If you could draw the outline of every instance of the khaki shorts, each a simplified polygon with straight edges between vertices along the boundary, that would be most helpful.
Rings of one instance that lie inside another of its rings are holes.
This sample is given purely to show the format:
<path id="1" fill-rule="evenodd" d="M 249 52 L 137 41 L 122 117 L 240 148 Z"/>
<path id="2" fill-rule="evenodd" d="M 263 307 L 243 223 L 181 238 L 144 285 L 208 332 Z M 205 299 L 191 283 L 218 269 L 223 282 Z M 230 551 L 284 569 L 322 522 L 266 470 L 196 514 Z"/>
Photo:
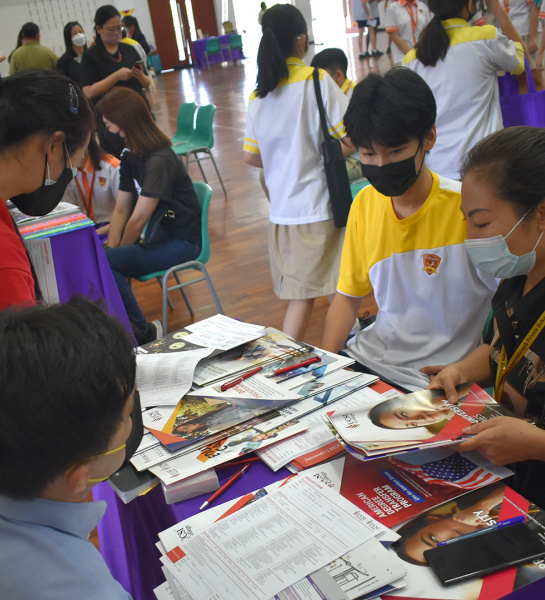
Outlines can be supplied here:
<path id="1" fill-rule="evenodd" d="M 310 224 L 292 225 L 269 224 L 269 255 L 274 291 L 278 298 L 291 300 L 317 298 L 335 293 L 337 284 L 345 229 L 335 228 L 333 219 Z"/>

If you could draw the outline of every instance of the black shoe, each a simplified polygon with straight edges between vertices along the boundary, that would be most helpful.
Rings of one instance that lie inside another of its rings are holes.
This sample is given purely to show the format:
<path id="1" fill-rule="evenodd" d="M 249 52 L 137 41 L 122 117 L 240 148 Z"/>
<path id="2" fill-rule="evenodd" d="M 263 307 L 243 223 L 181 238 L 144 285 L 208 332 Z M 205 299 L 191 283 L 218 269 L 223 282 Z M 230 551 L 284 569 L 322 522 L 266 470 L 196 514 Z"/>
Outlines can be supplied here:
<path id="1" fill-rule="evenodd" d="M 391 54 L 391 48 L 389 45 L 386 52 L 387 54 Z"/>
<path id="2" fill-rule="evenodd" d="M 376 49 L 372 52 L 372 56 L 374 57 L 378 57 L 383 55 L 384 53 L 381 51 L 377 49 Z"/>
<path id="3" fill-rule="evenodd" d="M 360 52 L 359 57 L 360 61 L 362 59 L 370 58 L 371 56 L 371 55 L 367 50 L 365 53 L 361 53 Z"/>

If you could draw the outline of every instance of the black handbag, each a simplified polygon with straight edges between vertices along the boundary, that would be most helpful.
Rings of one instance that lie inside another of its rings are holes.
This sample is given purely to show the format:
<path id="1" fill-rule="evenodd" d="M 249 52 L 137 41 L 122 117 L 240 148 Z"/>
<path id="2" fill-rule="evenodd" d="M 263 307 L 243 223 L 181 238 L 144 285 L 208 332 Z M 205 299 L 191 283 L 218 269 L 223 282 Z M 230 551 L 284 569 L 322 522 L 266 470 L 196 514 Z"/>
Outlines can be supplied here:
<path id="1" fill-rule="evenodd" d="M 335 226 L 339 228 L 345 227 L 352 202 L 352 196 L 345 159 L 342 152 L 342 144 L 340 140 L 332 137 L 329 133 L 326 118 L 321 92 L 319 78 L 319 72 L 317 68 L 314 68 L 313 77 L 316 96 L 320 117 L 321 124 L 325 140 L 322 144 L 322 152 L 327 183 Z"/>
<path id="2" fill-rule="evenodd" d="M 175 218 L 175 214 L 173 210 L 168 209 L 168 205 L 161 201 L 159 205 L 155 210 L 142 232 L 138 243 L 146 248 L 153 248 L 165 245 L 170 242 L 170 236 L 164 226 L 164 220 L 169 218 L 173 219 Z"/>

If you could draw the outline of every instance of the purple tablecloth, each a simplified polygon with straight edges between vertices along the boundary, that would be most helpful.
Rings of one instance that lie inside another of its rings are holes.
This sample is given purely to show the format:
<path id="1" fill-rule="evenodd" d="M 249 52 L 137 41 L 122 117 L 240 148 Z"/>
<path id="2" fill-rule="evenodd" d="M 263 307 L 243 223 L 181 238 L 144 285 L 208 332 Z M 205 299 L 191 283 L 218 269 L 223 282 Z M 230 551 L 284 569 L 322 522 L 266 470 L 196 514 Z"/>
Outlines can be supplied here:
<path id="1" fill-rule="evenodd" d="M 110 314 L 119 319 L 132 337 L 132 330 L 114 278 L 100 241 L 93 226 L 67 232 L 50 238 L 60 303 L 65 302 L 75 295 L 82 295 L 94 300 L 104 299 Z"/>
<path id="2" fill-rule="evenodd" d="M 160 485 L 146 495 L 138 498 L 126 505 L 119 499 L 107 482 L 96 486 L 93 490 L 94 500 L 106 500 L 108 504 L 105 516 L 98 525 L 98 530 L 101 552 L 113 575 L 136 600 L 151 600 L 154 596 L 152 590 L 165 580 L 159 559 L 160 554 L 155 545 L 158 540 L 158 533 L 179 522 L 197 513 L 203 502 L 211 495 L 210 493 L 175 504 L 167 505 Z M 219 504 L 260 488 L 292 474 L 285 468 L 274 473 L 261 462 L 255 462 L 248 474 L 243 477 L 224 493 L 215 504 Z M 240 466 L 218 470 L 220 484 L 224 483 Z"/>
<path id="3" fill-rule="evenodd" d="M 192 41 L 193 46 L 194 64 L 195 67 L 200 70 L 204 68 L 205 62 L 204 55 L 206 50 L 207 38 Z M 209 60 L 210 64 L 216 64 L 221 62 L 230 60 L 230 55 L 229 51 L 230 39 L 233 34 L 227 34 L 229 35 L 215 36 L 219 39 L 222 50 L 223 57 L 221 57 L 217 54 L 213 54 L 209 56 Z M 244 56 L 242 49 L 233 49 L 232 54 L 233 60 L 242 60 Z"/>

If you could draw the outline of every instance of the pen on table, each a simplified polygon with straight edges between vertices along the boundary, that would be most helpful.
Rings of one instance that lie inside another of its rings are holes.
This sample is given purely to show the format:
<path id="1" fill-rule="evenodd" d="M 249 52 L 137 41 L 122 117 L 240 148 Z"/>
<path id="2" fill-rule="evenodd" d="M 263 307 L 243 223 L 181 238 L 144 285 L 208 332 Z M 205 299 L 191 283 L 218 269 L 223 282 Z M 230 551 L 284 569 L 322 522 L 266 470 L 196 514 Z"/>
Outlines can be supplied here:
<path id="1" fill-rule="evenodd" d="M 252 464 L 248 464 L 230 478 L 216 491 L 202 504 L 199 510 L 202 510 L 208 506 L 214 501 L 221 495 L 237 481 L 251 468 Z"/>
<path id="2" fill-rule="evenodd" d="M 525 517 L 521 515 L 512 518 L 501 521 L 495 524 L 451 539 L 437 543 L 437 547 L 438 547 L 453 543 L 473 537 L 475 537 L 493 530 L 500 529 L 519 523 L 525 522 Z"/>
<path id="3" fill-rule="evenodd" d="M 259 366 L 243 374 L 236 378 L 225 383 L 220 386 L 220 390 L 223 392 L 239 384 L 246 379 L 257 373 L 263 369 L 263 366 Z"/>
<path id="4" fill-rule="evenodd" d="M 296 369 L 301 368 L 314 363 L 321 361 L 321 357 L 317 356 L 305 360 L 297 364 L 278 369 L 272 373 L 267 375 L 269 377 L 279 375 Z"/>

